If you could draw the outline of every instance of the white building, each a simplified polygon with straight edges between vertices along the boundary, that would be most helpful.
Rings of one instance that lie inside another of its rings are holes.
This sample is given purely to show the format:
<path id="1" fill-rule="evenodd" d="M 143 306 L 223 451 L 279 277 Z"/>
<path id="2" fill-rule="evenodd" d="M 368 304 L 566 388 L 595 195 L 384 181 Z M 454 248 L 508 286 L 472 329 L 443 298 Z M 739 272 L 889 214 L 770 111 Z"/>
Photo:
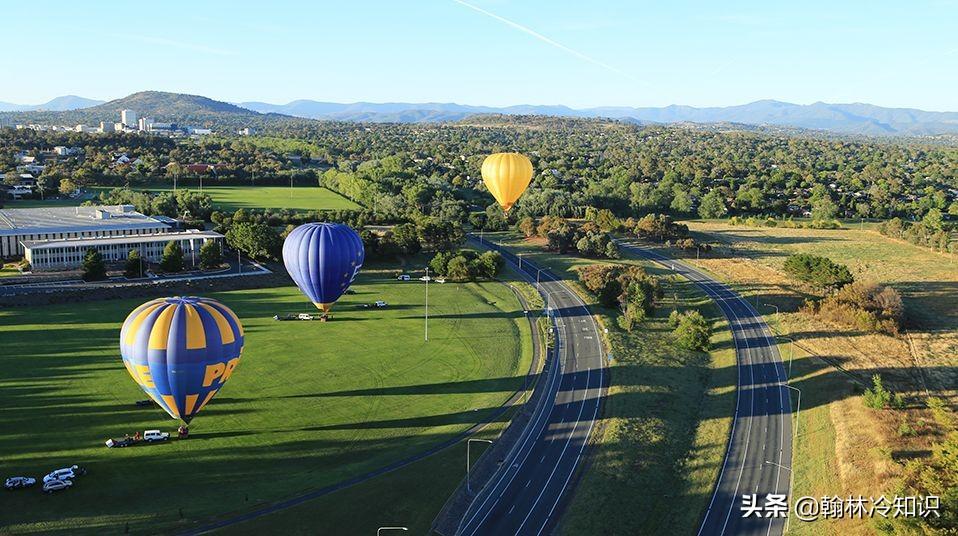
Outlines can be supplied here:
<path id="1" fill-rule="evenodd" d="M 143 118 L 138 119 L 138 130 L 143 131 L 148 131 L 153 123 L 153 118 Z"/>
<path id="2" fill-rule="evenodd" d="M 115 124 L 113 123 L 101 122 L 98 131 L 102 133 L 115 132 Z"/>
<path id="3" fill-rule="evenodd" d="M 121 123 L 126 126 L 130 128 L 137 128 L 138 125 L 137 120 L 137 115 L 135 111 L 129 110 L 121 110 Z"/>
<path id="4" fill-rule="evenodd" d="M 52 207 L 25 209 L 0 209 L 0 258 L 14 258 L 24 254 L 24 249 L 22 243 L 26 241 L 57 240 L 90 237 L 113 237 L 165 233 L 170 231 L 169 226 L 152 218 L 135 211 L 131 205 L 112 206 Z"/>
<path id="5" fill-rule="evenodd" d="M 178 243 L 184 254 L 184 265 L 193 266 L 200 264 L 200 248 L 209 241 L 222 242 L 223 235 L 210 231 L 189 230 L 180 232 L 166 232 L 154 234 L 112 237 L 92 237 L 58 240 L 23 241 L 24 256 L 34 271 L 75 269 L 80 267 L 88 249 L 95 249 L 100 253 L 105 263 L 117 263 L 127 260 L 130 250 L 137 249 L 142 257 L 149 262 L 161 262 L 164 247 L 171 241 Z"/>

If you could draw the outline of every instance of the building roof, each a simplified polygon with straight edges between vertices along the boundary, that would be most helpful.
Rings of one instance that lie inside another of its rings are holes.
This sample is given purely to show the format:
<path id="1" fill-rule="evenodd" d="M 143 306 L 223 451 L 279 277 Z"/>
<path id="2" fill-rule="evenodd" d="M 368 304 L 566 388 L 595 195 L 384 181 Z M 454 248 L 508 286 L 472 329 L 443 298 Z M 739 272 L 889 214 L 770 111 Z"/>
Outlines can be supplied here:
<path id="1" fill-rule="evenodd" d="M 135 244 L 150 242 L 168 242 L 172 240 L 197 239 L 214 239 L 223 238 L 222 234 L 212 231 L 200 231 L 195 229 L 179 232 L 171 232 L 140 235 L 105 237 L 90 237 L 66 239 L 23 241 L 24 249 L 37 250 L 66 247 L 80 247 L 98 245 Z"/>
<path id="2" fill-rule="evenodd" d="M 122 229 L 155 228 L 168 228 L 167 225 L 133 210 L 132 206 L 126 205 L 112 206 L 48 207 L 20 209 L 0 209 L 0 236 L 62 232 L 85 232 L 106 231 Z M 102 217 L 98 218 L 98 211 Z"/>

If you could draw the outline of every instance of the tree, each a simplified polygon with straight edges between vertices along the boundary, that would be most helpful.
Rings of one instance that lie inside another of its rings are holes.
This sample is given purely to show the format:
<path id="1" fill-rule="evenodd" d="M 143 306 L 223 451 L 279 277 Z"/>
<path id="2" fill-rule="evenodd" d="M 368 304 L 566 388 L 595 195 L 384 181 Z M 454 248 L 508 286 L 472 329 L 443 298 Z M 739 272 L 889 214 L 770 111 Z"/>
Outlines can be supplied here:
<path id="1" fill-rule="evenodd" d="M 61 179 L 59 183 L 59 187 L 58 189 L 60 194 L 66 196 L 70 196 L 74 194 L 77 190 L 77 186 L 72 180 L 68 179 Z"/>
<path id="2" fill-rule="evenodd" d="M 678 188 L 674 191 L 674 196 L 670 205 L 671 210 L 678 213 L 687 213 L 691 212 L 693 203 L 691 197 L 686 189 Z"/>
<path id="3" fill-rule="evenodd" d="M 720 218 L 727 213 L 727 208 L 724 201 L 717 190 L 712 189 L 701 200 L 698 212 L 701 217 L 707 219 L 711 219 Z"/>
<path id="4" fill-rule="evenodd" d="M 533 237 L 536 233 L 536 222 L 534 218 L 528 216 L 521 219 L 517 225 L 517 229 L 527 238 Z"/>
<path id="5" fill-rule="evenodd" d="M 163 271 L 172 273 L 182 271 L 184 267 L 184 255 L 182 249 L 177 242 L 170 240 L 164 248 L 160 266 Z"/>
<path id="6" fill-rule="evenodd" d="M 4 173 L 3 184 L 7 186 L 14 186 L 18 184 L 20 180 L 20 174 L 15 170 L 10 170 Z"/>
<path id="7" fill-rule="evenodd" d="M 703 316 L 697 311 L 693 310 L 680 315 L 677 320 L 677 325 L 673 331 L 673 335 L 678 345 L 685 349 L 692 350 L 707 351 L 709 346 L 710 332 L 710 326 Z M 670 321 L 676 321 L 670 317 Z"/>
<path id="8" fill-rule="evenodd" d="M 786 273 L 799 280 L 823 289 L 834 289 L 841 288 L 855 280 L 847 266 L 836 263 L 825 257 L 807 254 L 793 254 L 787 258 L 783 266 Z"/>
<path id="9" fill-rule="evenodd" d="M 823 221 L 835 219 L 838 212 L 838 208 L 829 195 L 825 194 L 813 203 L 812 208 L 812 217 L 813 221 Z"/>
<path id="10" fill-rule="evenodd" d="M 494 279 L 501 270 L 504 264 L 504 261 L 500 253 L 493 251 L 487 251 L 479 256 L 476 260 L 476 270 L 479 276 L 489 279 Z"/>
<path id="11" fill-rule="evenodd" d="M 457 281 L 466 281 L 474 278 L 469 261 L 462 255 L 457 255 L 450 259 L 447 266 L 446 276 L 452 280 Z"/>
<path id="12" fill-rule="evenodd" d="M 269 226 L 264 223 L 242 222 L 234 223 L 226 234 L 227 243 L 234 248 L 244 252 L 252 258 L 257 259 L 268 260 L 277 258 L 282 247 L 282 242 L 278 234 Z"/>
<path id="13" fill-rule="evenodd" d="M 460 244 L 464 241 L 465 236 L 460 224 L 450 221 L 444 221 L 434 217 L 428 217 L 422 220 L 417 228 L 420 241 L 424 249 L 435 251 L 449 250 Z"/>
<path id="14" fill-rule="evenodd" d="M 406 223 L 395 226 L 392 230 L 392 238 L 403 255 L 413 255 L 417 253 L 421 250 L 421 244 L 416 226 L 411 223 Z"/>
<path id="15" fill-rule="evenodd" d="M 82 272 L 82 279 L 85 281 L 98 281 L 107 279 L 106 268 L 101 254 L 96 250 L 92 248 L 86 251 L 81 268 Z"/>
<path id="16" fill-rule="evenodd" d="M 204 269 L 211 269 L 216 268 L 222 265 L 223 259 L 222 247 L 218 240 L 209 240 L 202 245 L 200 249 L 200 266 Z"/>
<path id="17" fill-rule="evenodd" d="M 128 278 L 136 278 L 143 277 L 146 271 L 146 263 L 137 249 L 131 249 L 128 254 L 124 269 L 124 275 Z"/>

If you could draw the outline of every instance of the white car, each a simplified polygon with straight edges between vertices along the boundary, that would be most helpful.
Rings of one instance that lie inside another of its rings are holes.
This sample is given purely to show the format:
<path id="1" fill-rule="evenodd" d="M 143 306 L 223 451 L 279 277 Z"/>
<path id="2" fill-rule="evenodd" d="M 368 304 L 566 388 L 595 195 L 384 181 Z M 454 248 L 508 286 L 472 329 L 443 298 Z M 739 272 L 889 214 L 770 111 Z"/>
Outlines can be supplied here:
<path id="1" fill-rule="evenodd" d="M 56 479 L 45 482 L 42 489 L 46 493 L 53 493 L 53 492 L 67 489 L 74 484 L 71 480 L 57 480 Z"/>
<path id="2" fill-rule="evenodd" d="M 313 315 L 308 313 L 301 313 L 297 315 L 298 320 L 313 320 Z"/>
<path id="3" fill-rule="evenodd" d="M 408 281 L 411 279 L 409 275 L 405 274 L 404 274 L 397 276 L 397 280 L 404 281 Z"/>
<path id="4" fill-rule="evenodd" d="M 162 432 L 159 430 L 146 430 L 143 435 L 143 439 L 148 442 L 159 441 L 163 441 L 169 439 L 170 434 L 166 432 Z"/>
<path id="5" fill-rule="evenodd" d="M 85 473 L 85 470 L 82 469 L 77 465 L 70 466 L 72 467 L 55 470 L 43 477 L 44 484 L 56 480 L 69 480 Z"/>
<path id="6" fill-rule="evenodd" d="M 36 480 L 35 478 L 18 476 L 20 477 L 10 477 L 5 480 L 5 489 L 12 490 L 31 486 L 35 484 Z"/>
<path id="7" fill-rule="evenodd" d="M 381 300 L 374 302 L 375 307 L 379 308 L 383 308 L 387 306 L 387 302 Z"/>

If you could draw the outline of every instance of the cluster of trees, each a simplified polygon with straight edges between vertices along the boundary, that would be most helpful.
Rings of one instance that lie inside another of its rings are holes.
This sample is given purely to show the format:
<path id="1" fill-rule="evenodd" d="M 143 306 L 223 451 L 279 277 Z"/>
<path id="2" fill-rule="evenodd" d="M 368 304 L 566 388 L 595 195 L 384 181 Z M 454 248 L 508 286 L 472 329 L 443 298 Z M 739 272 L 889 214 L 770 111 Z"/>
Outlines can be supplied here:
<path id="1" fill-rule="evenodd" d="M 488 251 L 480 254 L 473 250 L 463 249 L 456 251 L 441 251 L 436 254 L 429 263 L 429 267 L 435 273 L 454 281 L 473 281 L 479 279 L 494 279 L 504 267 L 504 261 L 499 253 L 494 251 Z"/>
<path id="2" fill-rule="evenodd" d="M 226 241 L 232 248 L 244 252 L 249 258 L 266 261 L 279 259 L 282 251 L 283 237 L 274 228 L 265 223 L 244 221 L 245 222 L 233 222 L 225 234 Z"/>
<path id="3" fill-rule="evenodd" d="M 287 209 L 249 209 L 241 208 L 233 212 L 212 211 L 209 219 L 217 231 L 225 234 L 234 223 L 262 223 L 277 228 L 286 226 L 287 228 L 305 223 L 319 221 L 333 221 L 343 223 L 357 229 L 361 228 L 366 225 L 380 223 L 372 218 L 372 212 L 365 210 L 298 211 Z"/>
<path id="4" fill-rule="evenodd" d="M 201 162 L 218 165 L 209 181 L 289 182 L 289 178 L 323 184 L 365 205 L 382 217 L 398 221 L 428 216 L 463 223 L 468 213 L 493 203 L 478 173 L 484 155 L 496 150 L 519 150 L 531 156 L 537 173 L 529 190 L 508 215 L 489 211 L 483 223 L 492 226 L 511 225 L 525 217 L 583 217 L 590 207 L 602 207 L 623 218 L 651 213 L 707 217 L 811 214 L 816 222 L 848 217 L 923 219 L 931 210 L 958 215 L 958 149 L 917 141 L 874 142 L 678 126 L 638 126 L 615 121 L 494 116 L 471 118 L 457 124 L 368 124 L 359 129 L 353 123 L 277 120 L 263 124 L 265 136 L 176 140 L 118 133 L 97 135 L 7 129 L 0 133 L 0 169 L 14 169 L 18 150 L 38 155 L 56 145 L 80 146 L 83 156 L 51 163 L 44 172 L 54 189 L 66 178 L 79 186 L 183 177 L 186 164 Z M 124 152 L 141 160 L 136 170 L 115 164 L 115 155 Z"/>
<path id="5" fill-rule="evenodd" d="M 563 254 L 570 252 L 577 252 L 583 256 L 596 258 L 619 259 L 620 251 L 609 230 L 604 230 L 594 221 L 577 222 L 556 216 L 546 216 L 538 220 L 528 216 L 521 219 L 517 225 L 518 231 L 524 234 L 527 238 L 538 237 L 546 239 L 546 249 Z"/>
<path id="6" fill-rule="evenodd" d="M 107 268 L 102 256 L 97 250 L 92 248 L 87 250 L 81 265 L 82 279 L 86 281 L 98 281 L 107 279 Z M 159 266 L 163 272 L 173 273 L 182 271 L 185 267 L 184 252 L 177 242 L 171 241 L 165 245 Z M 222 247 L 215 241 L 208 241 L 201 246 L 199 264 L 201 268 L 206 269 L 218 268 L 223 265 Z M 134 248 L 129 251 L 123 269 L 124 276 L 128 278 L 143 278 L 149 269 L 149 264 L 142 256 L 139 250 Z"/>
<path id="7" fill-rule="evenodd" d="M 613 264 L 592 264 L 578 269 L 579 282 L 597 298 L 601 306 L 620 309 L 620 323 L 625 330 L 631 330 L 653 313 L 655 305 L 662 297 L 663 291 L 659 280 L 638 266 Z"/>
<path id="8" fill-rule="evenodd" d="M 907 222 L 897 217 L 881 223 L 878 227 L 880 233 L 889 237 L 905 240 L 913 244 L 929 248 L 939 252 L 958 253 L 958 240 L 952 240 L 952 234 L 954 230 L 954 225 L 945 224 L 942 213 L 937 209 L 932 209 L 919 222 Z"/>
<path id="9" fill-rule="evenodd" d="M 673 328 L 672 335 L 678 345 L 683 348 L 690 350 L 707 351 L 710 345 L 711 327 L 707 320 L 696 310 L 685 311 L 681 313 L 674 309 L 669 317 L 669 325 Z"/>
<path id="10" fill-rule="evenodd" d="M 788 257 L 784 264 L 784 269 L 790 276 L 820 289 L 829 290 L 838 289 L 853 282 L 854 278 L 847 266 L 835 262 L 825 257 L 808 254 L 793 254 Z"/>
<path id="11" fill-rule="evenodd" d="M 137 211 L 147 215 L 161 215 L 173 218 L 184 218 L 197 221 L 208 221 L 213 211 L 212 199 L 208 194 L 186 189 L 179 189 L 175 192 L 167 191 L 154 192 L 134 190 L 130 188 L 124 187 L 114 189 L 100 193 L 96 201 L 86 201 L 83 205 L 115 205 L 126 204 L 133 205 Z"/>
<path id="12" fill-rule="evenodd" d="M 900 331 L 904 318 L 905 312 L 901 296 L 894 288 L 869 282 L 853 282 L 820 300 L 809 300 L 803 308 L 803 312 L 816 315 L 823 320 L 846 325 L 859 330 L 869 332 L 882 332 L 896 336 Z"/>

